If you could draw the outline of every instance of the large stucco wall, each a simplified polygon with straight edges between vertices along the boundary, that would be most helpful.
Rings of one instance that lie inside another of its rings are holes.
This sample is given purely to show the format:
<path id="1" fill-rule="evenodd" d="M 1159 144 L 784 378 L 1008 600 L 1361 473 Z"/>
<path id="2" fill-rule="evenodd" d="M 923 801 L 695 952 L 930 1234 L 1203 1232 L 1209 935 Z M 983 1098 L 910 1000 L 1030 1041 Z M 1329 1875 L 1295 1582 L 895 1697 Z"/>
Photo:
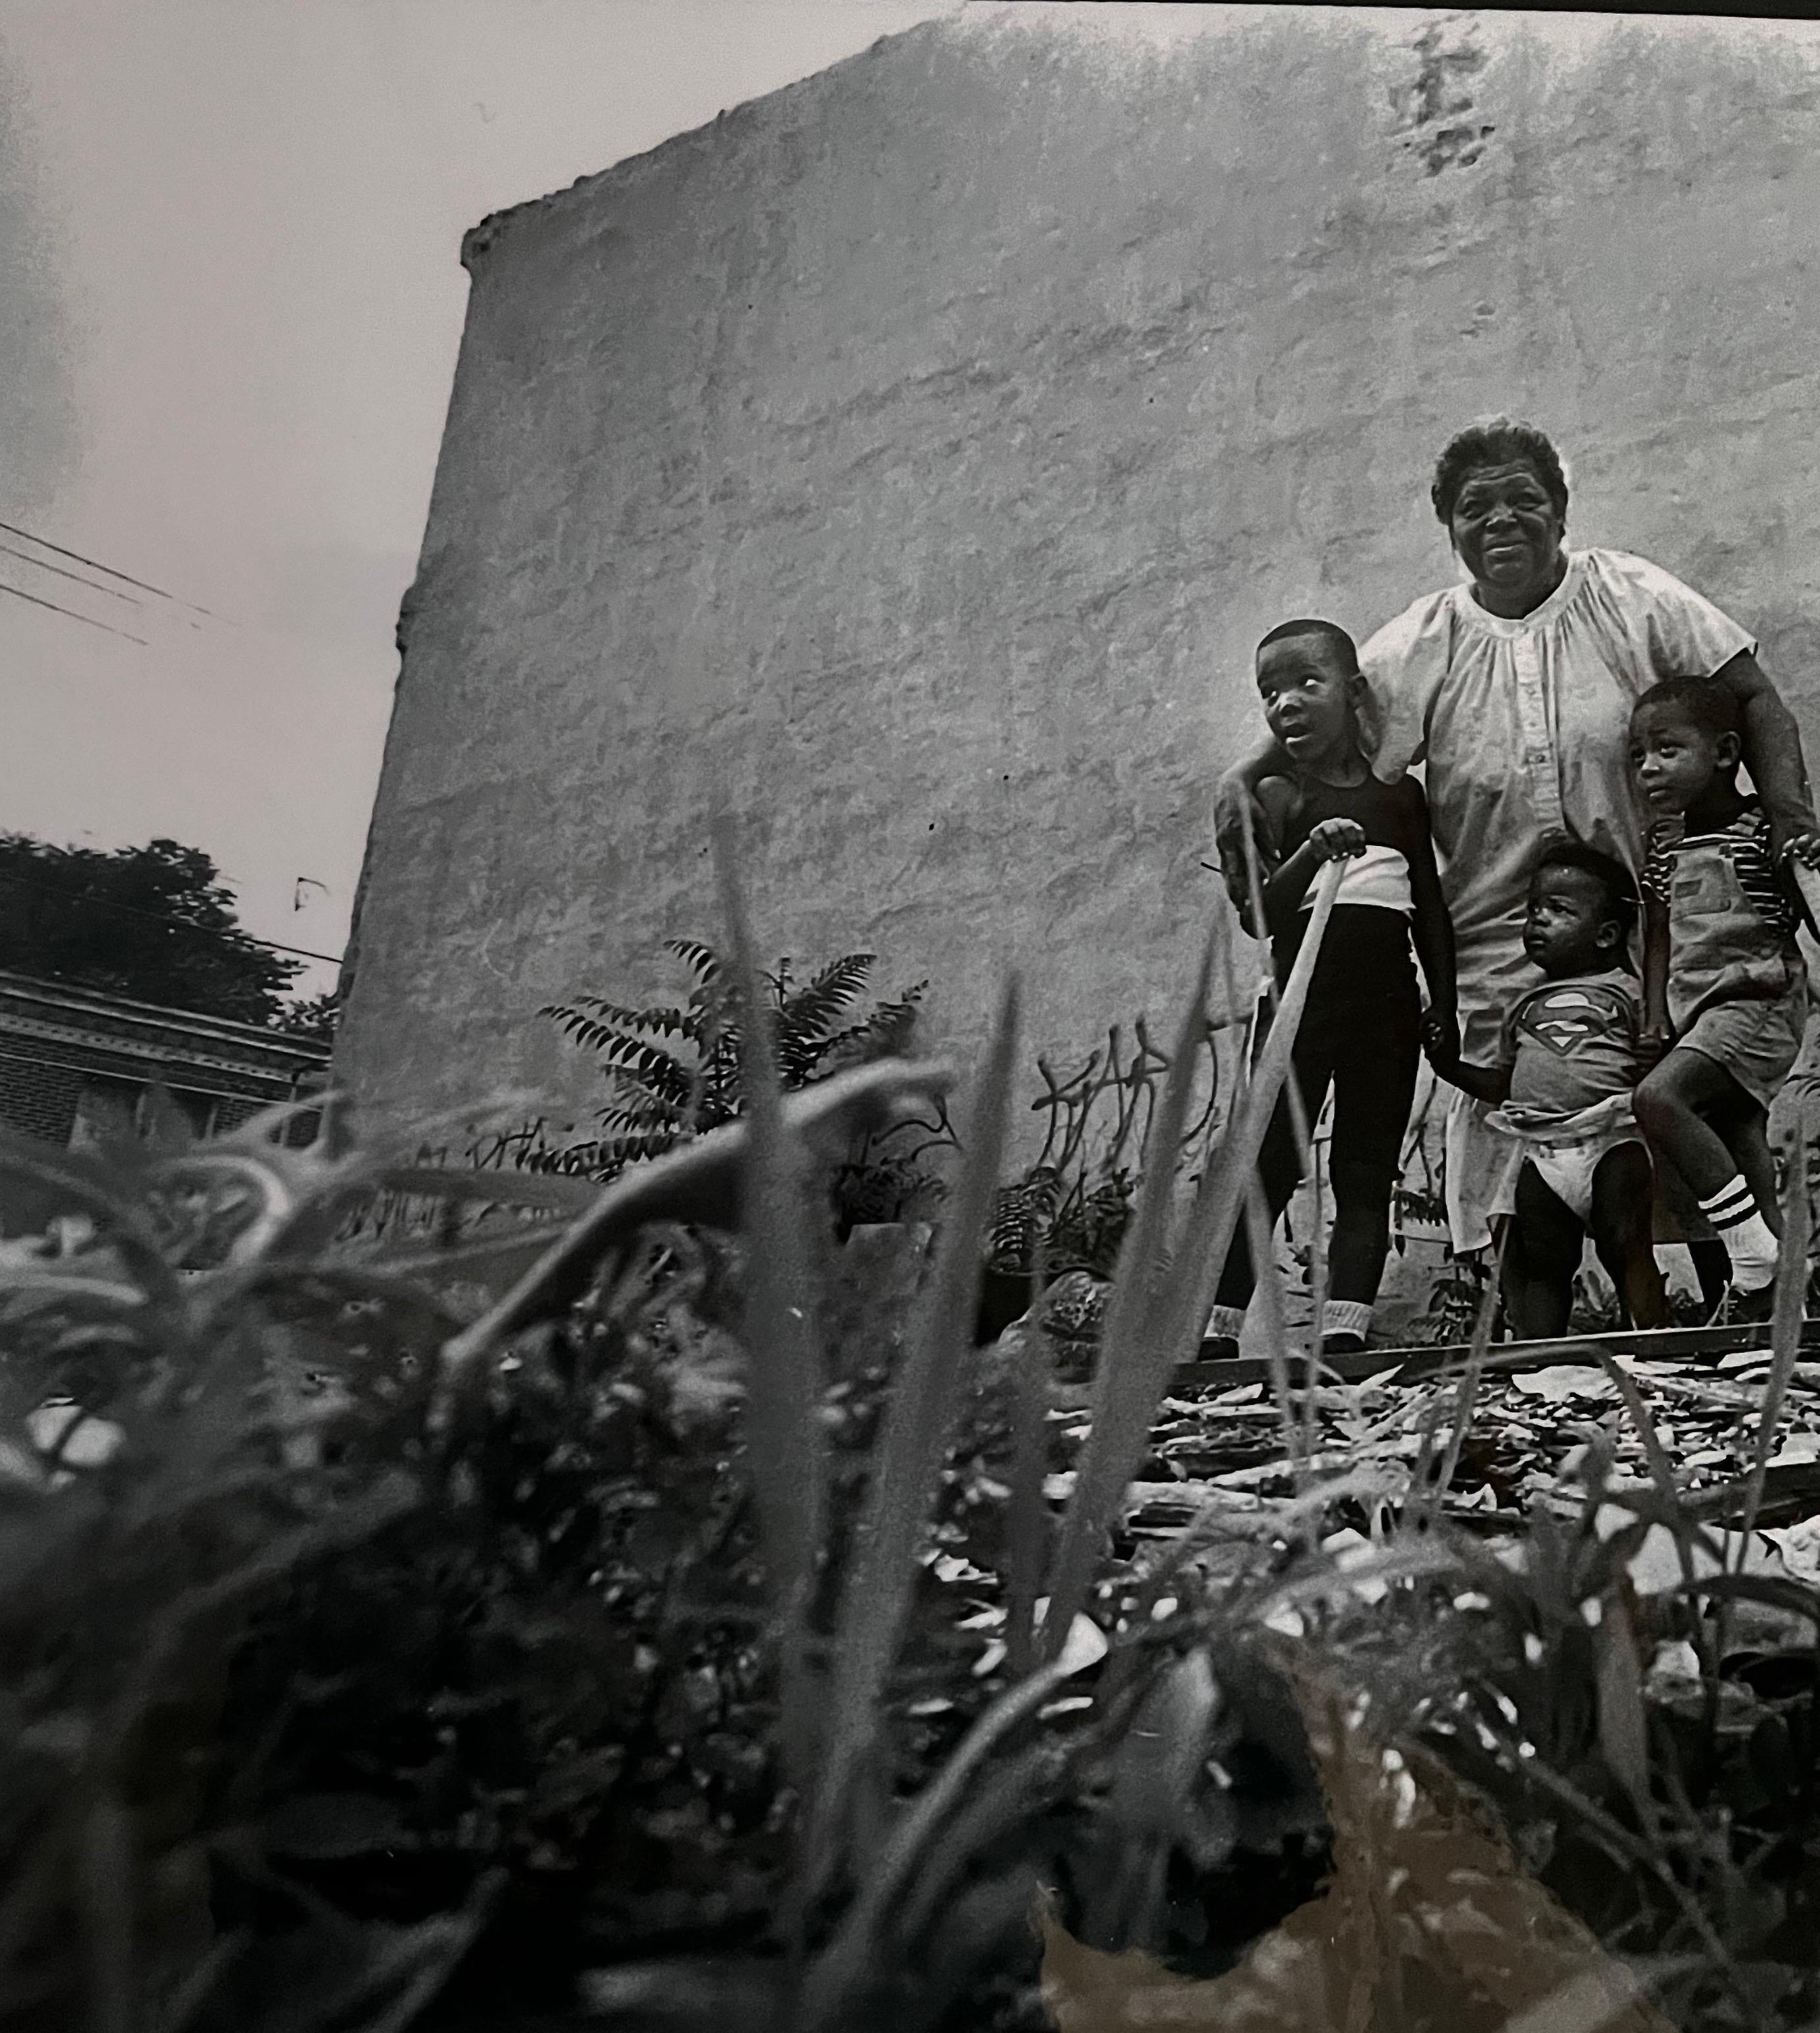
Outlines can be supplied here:
<path id="1" fill-rule="evenodd" d="M 740 812 L 762 946 L 810 960 L 864 943 L 881 953 L 886 986 L 930 975 L 937 1030 L 972 1038 L 1008 965 L 1024 970 L 1035 1047 L 1083 1050 L 1114 1017 L 1174 1015 L 1219 891 L 1203 867 L 1211 777 L 1253 731 L 1249 648 L 1274 620 L 1313 609 L 1365 632 L 1454 570 L 1425 496 L 1433 453 L 1462 420 L 1506 407 L 1550 428 L 1572 462 L 1571 539 L 1634 548 L 1687 578 L 1753 627 L 1820 742 L 1820 492 L 1811 477 L 1820 404 L 1820 37 L 1806 26 L 1583 17 L 1020 7 L 980 9 L 923 28 L 549 199 L 488 221 L 470 237 L 471 302 L 420 569 L 400 627 L 405 654 L 360 908 L 342 1069 L 366 1103 L 421 1111 L 522 1080 L 586 1082 L 533 1013 L 582 989 L 637 999 L 668 985 L 661 942 L 715 929 L 706 821 L 717 793 Z"/>

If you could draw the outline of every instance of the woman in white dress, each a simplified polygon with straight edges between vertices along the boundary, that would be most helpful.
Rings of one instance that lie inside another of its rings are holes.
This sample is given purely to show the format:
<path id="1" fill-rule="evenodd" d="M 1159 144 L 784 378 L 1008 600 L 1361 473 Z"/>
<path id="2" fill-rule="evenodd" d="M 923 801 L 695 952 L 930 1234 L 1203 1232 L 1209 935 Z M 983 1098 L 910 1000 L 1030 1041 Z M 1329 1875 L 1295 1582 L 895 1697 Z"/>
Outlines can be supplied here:
<path id="1" fill-rule="evenodd" d="M 1716 676 L 1734 691 L 1743 717 L 1745 764 L 1770 818 L 1777 851 L 1820 867 L 1820 849 L 1797 727 L 1758 661 L 1749 631 L 1658 566 L 1621 551 L 1563 548 L 1568 491 L 1556 451 L 1541 431 L 1501 417 L 1456 435 L 1437 462 L 1431 498 L 1470 580 L 1419 599 L 1372 636 L 1360 651 L 1376 721 L 1373 771 L 1388 782 L 1421 762 L 1457 946 L 1462 1044 L 1467 1059 L 1489 1060 L 1503 1014 L 1526 971 L 1521 935 L 1530 863 L 1543 837 L 1563 830 L 1639 869 L 1642 845 L 1629 792 L 1627 737 L 1632 705 L 1642 691 L 1668 676 Z M 1489 1244 L 1489 1209 L 1508 1159 L 1505 1140 L 1486 1127 L 1479 1106 L 1455 1091 L 1447 1122 L 1448 1220 L 1454 1249 L 1466 1254 Z M 1221 863 L 1235 900 L 1245 891 L 1244 827 L 1264 828 L 1253 787 L 1286 766 L 1272 744 L 1262 744 L 1220 780 L 1216 810 Z"/>

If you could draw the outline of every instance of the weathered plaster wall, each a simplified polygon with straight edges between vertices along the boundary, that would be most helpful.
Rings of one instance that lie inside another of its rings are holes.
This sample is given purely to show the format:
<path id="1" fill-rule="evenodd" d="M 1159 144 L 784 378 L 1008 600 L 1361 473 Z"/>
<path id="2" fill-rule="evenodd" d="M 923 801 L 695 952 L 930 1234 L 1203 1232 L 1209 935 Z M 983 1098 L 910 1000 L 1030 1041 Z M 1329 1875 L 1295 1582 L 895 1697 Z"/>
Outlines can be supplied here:
<path id="1" fill-rule="evenodd" d="M 742 815 L 762 945 L 811 959 L 867 943 L 889 986 L 929 975 L 938 1028 L 973 1037 L 1007 966 L 1025 970 L 1036 1046 L 1083 1050 L 1115 1016 L 1174 1015 L 1219 891 L 1201 863 L 1212 776 L 1253 731 L 1249 646 L 1277 619 L 1314 609 L 1364 632 L 1453 571 L 1425 496 L 1433 454 L 1462 420 L 1506 407 L 1550 428 L 1572 461 L 1571 539 L 1634 548 L 1684 576 L 1754 627 L 1820 743 L 1820 493 L 1811 477 L 1820 410 L 1820 36 L 1807 26 L 1615 17 L 1015 7 L 930 24 L 473 234 L 471 303 L 419 573 L 400 627 L 405 656 L 365 878 L 342 1069 L 365 1102 L 421 1110 L 526 1078 L 587 1083 L 532 1013 L 586 988 L 633 999 L 667 986 L 660 942 L 715 927 L 706 824 L 717 784 Z"/>

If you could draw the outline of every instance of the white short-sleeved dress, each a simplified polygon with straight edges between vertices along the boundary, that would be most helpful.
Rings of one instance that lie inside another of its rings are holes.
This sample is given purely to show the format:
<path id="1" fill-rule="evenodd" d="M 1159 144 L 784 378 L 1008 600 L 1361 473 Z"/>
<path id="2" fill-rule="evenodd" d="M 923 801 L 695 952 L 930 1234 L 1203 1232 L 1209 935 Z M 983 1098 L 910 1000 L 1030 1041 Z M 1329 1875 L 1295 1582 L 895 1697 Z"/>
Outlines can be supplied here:
<path id="1" fill-rule="evenodd" d="M 1509 620 L 1485 612 L 1465 583 L 1421 598 L 1376 633 L 1360 650 L 1372 702 L 1375 773 L 1388 782 L 1423 763 L 1432 832 L 1458 946 L 1459 1004 L 1465 1057 L 1489 1064 L 1507 1008 L 1535 977 L 1521 947 L 1529 872 L 1537 845 L 1549 833 L 1566 831 L 1640 870 L 1643 844 L 1631 801 L 1627 723 L 1636 698 L 1666 676 L 1711 674 L 1755 642 L 1745 629 L 1671 575 L 1638 556 L 1607 549 L 1571 552 L 1563 584 L 1530 616 Z M 1510 1158 L 1507 1141 L 1485 1126 L 1483 1110 L 1456 1091 L 1447 1120 L 1448 1220 L 1456 1250 L 1481 1248 L 1490 1240 L 1485 1215 Z"/>

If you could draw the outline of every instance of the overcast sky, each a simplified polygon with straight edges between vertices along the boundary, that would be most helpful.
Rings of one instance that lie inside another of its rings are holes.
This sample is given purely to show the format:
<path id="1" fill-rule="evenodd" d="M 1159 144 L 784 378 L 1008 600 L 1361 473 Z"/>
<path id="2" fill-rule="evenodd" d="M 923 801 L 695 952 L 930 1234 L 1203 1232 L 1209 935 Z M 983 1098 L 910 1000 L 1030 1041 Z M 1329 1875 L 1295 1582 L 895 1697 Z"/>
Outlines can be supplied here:
<path id="1" fill-rule="evenodd" d="M 396 671 L 392 623 L 415 561 L 466 298 L 459 238 L 485 213 L 562 186 L 954 6 L 957 0 L 0 0 L 0 520 L 128 576 L 116 578 L 0 528 L 0 828 L 110 848 L 166 834 L 208 851 L 239 894 L 244 921 L 260 936 L 333 954 L 343 943 Z M 313 967 L 299 990 L 331 986 L 334 968 Z"/>

